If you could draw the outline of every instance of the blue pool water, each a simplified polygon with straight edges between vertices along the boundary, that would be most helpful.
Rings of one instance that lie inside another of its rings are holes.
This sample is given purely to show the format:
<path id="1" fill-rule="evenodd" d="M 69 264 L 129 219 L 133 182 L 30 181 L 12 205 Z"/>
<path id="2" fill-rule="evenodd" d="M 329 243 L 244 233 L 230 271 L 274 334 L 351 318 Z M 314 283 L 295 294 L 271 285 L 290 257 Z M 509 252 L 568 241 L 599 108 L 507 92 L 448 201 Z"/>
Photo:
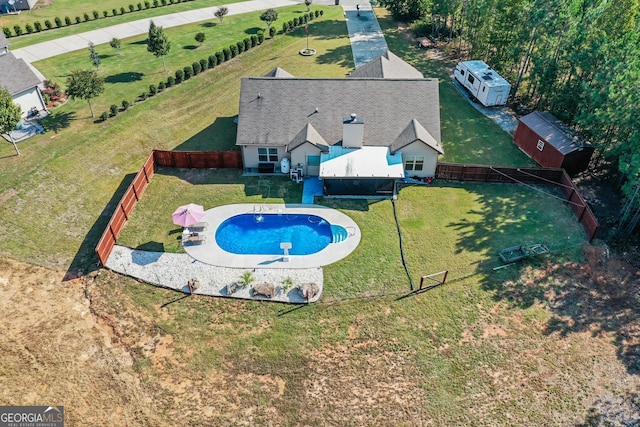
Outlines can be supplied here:
<path id="1" fill-rule="evenodd" d="M 288 254 L 295 255 L 307 255 L 319 252 L 333 242 L 338 242 L 344 240 L 347 234 L 343 226 L 332 225 L 319 216 L 304 214 L 272 214 L 252 213 L 233 216 L 224 221 L 216 230 L 215 237 L 217 244 L 224 250 L 231 253 L 242 254 L 283 255 L 283 251 L 280 247 L 280 243 L 287 242 L 293 244 Z"/>

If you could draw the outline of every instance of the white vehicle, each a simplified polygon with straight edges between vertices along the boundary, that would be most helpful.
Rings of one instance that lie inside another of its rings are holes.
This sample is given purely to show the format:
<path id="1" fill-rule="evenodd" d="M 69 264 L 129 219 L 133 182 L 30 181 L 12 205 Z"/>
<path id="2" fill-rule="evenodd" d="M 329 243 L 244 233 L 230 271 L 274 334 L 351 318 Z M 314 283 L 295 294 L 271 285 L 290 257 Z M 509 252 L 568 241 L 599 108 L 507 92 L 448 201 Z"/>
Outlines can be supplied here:
<path id="1" fill-rule="evenodd" d="M 479 60 L 472 60 L 459 62 L 456 67 L 454 73 L 454 77 L 464 88 L 468 90 L 472 97 L 476 99 L 483 105 L 487 107 L 502 105 L 506 104 L 511 87 L 510 83 L 508 82 L 484 62 Z"/>

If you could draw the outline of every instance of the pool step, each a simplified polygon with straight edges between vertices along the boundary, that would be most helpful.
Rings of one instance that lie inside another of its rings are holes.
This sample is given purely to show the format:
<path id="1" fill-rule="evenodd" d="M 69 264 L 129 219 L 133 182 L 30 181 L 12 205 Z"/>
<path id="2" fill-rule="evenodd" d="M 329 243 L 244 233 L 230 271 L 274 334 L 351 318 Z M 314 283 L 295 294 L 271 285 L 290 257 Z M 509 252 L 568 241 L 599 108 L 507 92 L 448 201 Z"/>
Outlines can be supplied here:
<path id="1" fill-rule="evenodd" d="M 348 235 L 348 234 L 347 230 L 343 227 L 338 225 L 333 225 L 332 223 L 331 227 L 332 235 L 332 243 L 338 243 L 343 241 L 347 239 Z"/>

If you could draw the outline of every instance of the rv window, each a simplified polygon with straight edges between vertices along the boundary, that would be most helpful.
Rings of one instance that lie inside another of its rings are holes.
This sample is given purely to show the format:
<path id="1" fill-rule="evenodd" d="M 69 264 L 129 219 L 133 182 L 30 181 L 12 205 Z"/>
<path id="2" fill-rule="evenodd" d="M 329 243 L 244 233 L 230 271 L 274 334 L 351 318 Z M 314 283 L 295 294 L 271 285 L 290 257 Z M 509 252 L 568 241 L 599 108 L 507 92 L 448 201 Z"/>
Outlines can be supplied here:
<path id="1" fill-rule="evenodd" d="M 464 70 L 460 70 L 460 74 L 463 75 L 465 74 L 465 71 Z"/>
<path id="2" fill-rule="evenodd" d="M 539 140 L 537 144 L 537 148 L 539 151 L 543 151 L 544 146 L 544 142 L 541 140 Z"/>
<path id="3" fill-rule="evenodd" d="M 473 85 L 475 80 L 473 76 L 471 75 L 468 76 L 468 81 Z"/>
<path id="4" fill-rule="evenodd" d="M 483 86 L 482 91 L 484 92 L 486 88 L 486 86 Z"/>

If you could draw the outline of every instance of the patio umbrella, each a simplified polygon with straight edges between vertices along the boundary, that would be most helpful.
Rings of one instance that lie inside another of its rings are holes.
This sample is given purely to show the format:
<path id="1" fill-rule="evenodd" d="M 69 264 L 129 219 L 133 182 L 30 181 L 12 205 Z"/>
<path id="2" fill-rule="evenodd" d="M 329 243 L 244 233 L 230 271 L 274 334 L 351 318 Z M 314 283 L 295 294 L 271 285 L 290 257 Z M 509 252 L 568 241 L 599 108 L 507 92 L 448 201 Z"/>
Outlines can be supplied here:
<path id="1" fill-rule="evenodd" d="M 203 206 L 194 204 L 189 204 L 178 207 L 172 215 L 172 217 L 174 224 L 186 227 L 193 225 L 200 221 L 204 215 L 204 211 Z"/>

